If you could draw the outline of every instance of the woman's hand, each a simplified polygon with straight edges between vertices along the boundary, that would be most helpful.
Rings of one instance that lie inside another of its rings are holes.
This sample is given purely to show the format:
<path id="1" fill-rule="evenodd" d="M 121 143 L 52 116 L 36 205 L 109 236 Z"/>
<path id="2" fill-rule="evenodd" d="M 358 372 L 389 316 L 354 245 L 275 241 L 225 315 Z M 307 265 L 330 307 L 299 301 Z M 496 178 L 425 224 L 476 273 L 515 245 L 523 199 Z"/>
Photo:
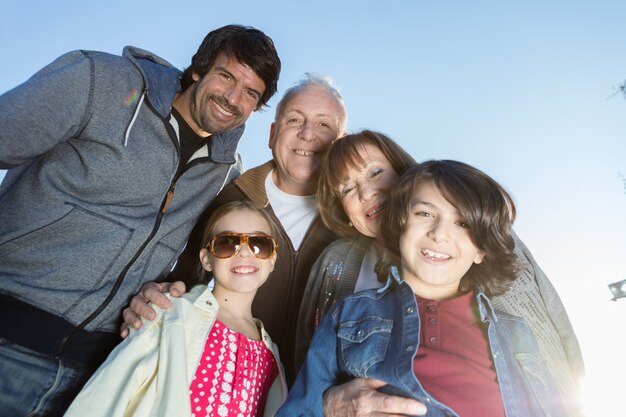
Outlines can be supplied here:
<path id="1" fill-rule="evenodd" d="M 424 404 L 416 400 L 381 393 L 376 390 L 387 384 L 381 380 L 357 378 L 349 382 L 328 389 L 324 395 L 324 417 L 402 417 L 408 415 L 425 415 L 427 410 Z"/>

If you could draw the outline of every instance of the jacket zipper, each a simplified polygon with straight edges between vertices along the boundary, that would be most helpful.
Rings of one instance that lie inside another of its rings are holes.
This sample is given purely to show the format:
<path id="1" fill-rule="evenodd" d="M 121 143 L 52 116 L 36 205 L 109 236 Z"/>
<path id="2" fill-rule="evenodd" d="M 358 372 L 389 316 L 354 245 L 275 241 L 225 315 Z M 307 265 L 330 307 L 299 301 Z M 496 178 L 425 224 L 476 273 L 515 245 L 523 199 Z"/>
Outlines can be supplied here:
<path id="1" fill-rule="evenodd" d="M 162 219 L 174 195 L 175 182 L 172 182 L 167 192 L 155 221 L 152 231 L 148 237 L 137 250 L 131 259 L 126 265 L 117 278 L 112 288 L 107 297 L 94 312 L 63 338 L 57 351 L 57 357 L 61 355 L 68 341 L 74 336 L 81 331 L 92 321 L 106 308 L 117 293 L 128 271 L 154 237 L 159 229 Z"/>
<path id="2" fill-rule="evenodd" d="M 297 283 L 297 278 L 292 277 L 294 277 L 299 268 L 300 252 L 294 248 L 292 243 L 293 252 L 292 255 L 292 268 L 289 276 L 292 278 L 289 283 L 288 294 L 285 300 L 294 300 Z M 301 244 L 302 246 L 302 242 L 306 242 L 308 237 L 313 231 L 316 226 L 319 219 L 319 213 L 313 220 L 309 226 L 302 240 Z M 291 317 L 292 311 L 287 311 L 285 317 Z M 296 318 L 299 313 L 299 309 L 295 312 Z M 285 307 L 289 307 L 288 303 Z"/>
<path id="3" fill-rule="evenodd" d="M 106 299 L 100 304 L 96 310 L 65 336 L 61 341 L 57 350 L 57 357 L 61 356 L 65 347 L 70 339 L 81 331 L 92 321 L 106 308 L 117 293 L 128 271 L 157 233 L 164 215 L 173 198 L 176 182 L 179 176 L 175 176 L 170 183 L 168 190 L 162 202 L 153 227 L 151 233 L 138 249 L 133 256 L 120 273 Z M 165 127 L 174 145 L 179 161 L 180 159 L 180 146 L 178 142 L 175 130 L 167 119 L 163 119 Z M 148 102 L 147 103 L 149 108 L 156 114 L 158 114 Z"/>
<path id="4" fill-rule="evenodd" d="M 74 336 L 81 331 L 105 309 L 117 293 L 127 272 L 139 257 L 158 231 L 163 217 L 167 210 L 174 196 L 176 183 L 182 174 L 194 165 L 201 163 L 203 161 L 195 160 L 193 164 L 188 164 L 171 182 L 163 201 L 152 230 L 150 234 L 121 272 L 107 297 L 94 312 L 76 327 L 62 339 L 57 350 L 57 357 L 61 355 L 68 341 Z M 180 161 L 180 147 L 177 140 L 175 139 L 176 133 L 168 120 L 164 120 L 164 123 L 177 152 L 178 158 Z M 225 175 L 228 176 L 228 169 Z"/>

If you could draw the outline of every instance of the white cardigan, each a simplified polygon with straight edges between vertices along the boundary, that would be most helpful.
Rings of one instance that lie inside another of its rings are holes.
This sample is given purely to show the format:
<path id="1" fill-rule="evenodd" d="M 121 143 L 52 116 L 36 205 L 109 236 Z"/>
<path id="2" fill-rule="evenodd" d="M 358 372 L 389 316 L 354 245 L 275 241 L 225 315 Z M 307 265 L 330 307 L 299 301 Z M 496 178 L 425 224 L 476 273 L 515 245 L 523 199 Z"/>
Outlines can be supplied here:
<path id="1" fill-rule="evenodd" d="M 216 319 L 219 306 L 211 291 L 204 285 L 195 287 L 181 298 L 169 297 L 174 306 L 166 312 L 153 305 L 158 314 L 154 321 L 145 321 L 139 330 L 131 332 L 127 339 L 117 346 L 84 387 L 65 414 L 70 417 L 98 417 L 131 416 L 140 417 L 191 416 L 189 388 L 202 354 L 206 338 Z M 257 319 L 265 345 L 272 351 L 279 369 L 279 375 L 271 385 L 265 405 L 264 416 L 273 416 L 286 398 L 287 390 L 283 368 L 278 355 L 278 349 Z"/>

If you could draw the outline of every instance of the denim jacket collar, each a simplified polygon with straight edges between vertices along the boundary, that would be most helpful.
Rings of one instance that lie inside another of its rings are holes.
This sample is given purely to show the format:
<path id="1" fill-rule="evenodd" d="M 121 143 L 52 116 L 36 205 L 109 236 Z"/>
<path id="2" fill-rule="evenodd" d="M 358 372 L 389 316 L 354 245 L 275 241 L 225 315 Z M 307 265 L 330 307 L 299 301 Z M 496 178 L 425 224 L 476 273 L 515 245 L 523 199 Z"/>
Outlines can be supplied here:
<path id="1" fill-rule="evenodd" d="M 388 276 L 386 282 L 383 287 L 379 288 L 377 291 L 378 295 L 388 291 L 394 281 L 399 285 L 403 283 L 404 281 L 400 276 L 397 265 L 392 265 L 389 269 Z"/>
<path id="2" fill-rule="evenodd" d="M 494 308 L 491 303 L 491 302 L 481 289 L 475 289 L 475 297 L 479 312 L 481 321 L 484 323 L 492 321 L 497 323 L 497 315 Z M 378 289 L 377 291 L 380 295 L 388 290 L 394 281 L 399 285 L 405 284 L 405 282 L 400 275 L 397 265 L 392 265 L 389 270 L 388 278 L 384 286 Z"/>
<path id="3" fill-rule="evenodd" d="M 481 290 L 477 289 L 475 292 L 476 294 L 475 298 L 477 303 L 480 316 L 482 322 L 484 323 L 492 321 L 497 322 L 498 320 L 496 312 L 489 299 Z"/>

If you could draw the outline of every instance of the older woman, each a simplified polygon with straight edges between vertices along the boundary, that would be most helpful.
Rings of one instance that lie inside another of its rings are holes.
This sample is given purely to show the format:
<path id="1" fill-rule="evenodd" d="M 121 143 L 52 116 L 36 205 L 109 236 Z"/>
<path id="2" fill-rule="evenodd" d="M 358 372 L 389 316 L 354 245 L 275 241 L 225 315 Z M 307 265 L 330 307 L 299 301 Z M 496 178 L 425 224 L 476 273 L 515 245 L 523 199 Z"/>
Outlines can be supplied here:
<path id="1" fill-rule="evenodd" d="M 360 290 L 382 286 L 375 276 L 374 267 L 380 256 L 381 249 L 376 240 L 380 235 L 380 215 L 387 200 L 387 194 L 404 170 L 416 162 L 390 138 L 378 133 L 365 130 L 358 133 L 346 136 L 332 145 L 322 168 L 318 192 L 321 217 L 325 224 L 343 238 L 331 244 L 321 255 L 313 267 L 307 284 L 299 317 L 297 336 L 296 364 L 299 369 L 305 357 L 312 335 L 323 316 L 339 298 Z M 536 335 L 542 352 L 555 377 L 560 390 L 575 404 L 577 395 L 577 383 L 584 371 L 580 349 L 567 314 L 554 288 L 523 243 L 516 237 L 516 251 L 523 268 L 510 289 L 504 294 L 493 299 L 494 306 L 503 311 L 526 319 Z"/>

